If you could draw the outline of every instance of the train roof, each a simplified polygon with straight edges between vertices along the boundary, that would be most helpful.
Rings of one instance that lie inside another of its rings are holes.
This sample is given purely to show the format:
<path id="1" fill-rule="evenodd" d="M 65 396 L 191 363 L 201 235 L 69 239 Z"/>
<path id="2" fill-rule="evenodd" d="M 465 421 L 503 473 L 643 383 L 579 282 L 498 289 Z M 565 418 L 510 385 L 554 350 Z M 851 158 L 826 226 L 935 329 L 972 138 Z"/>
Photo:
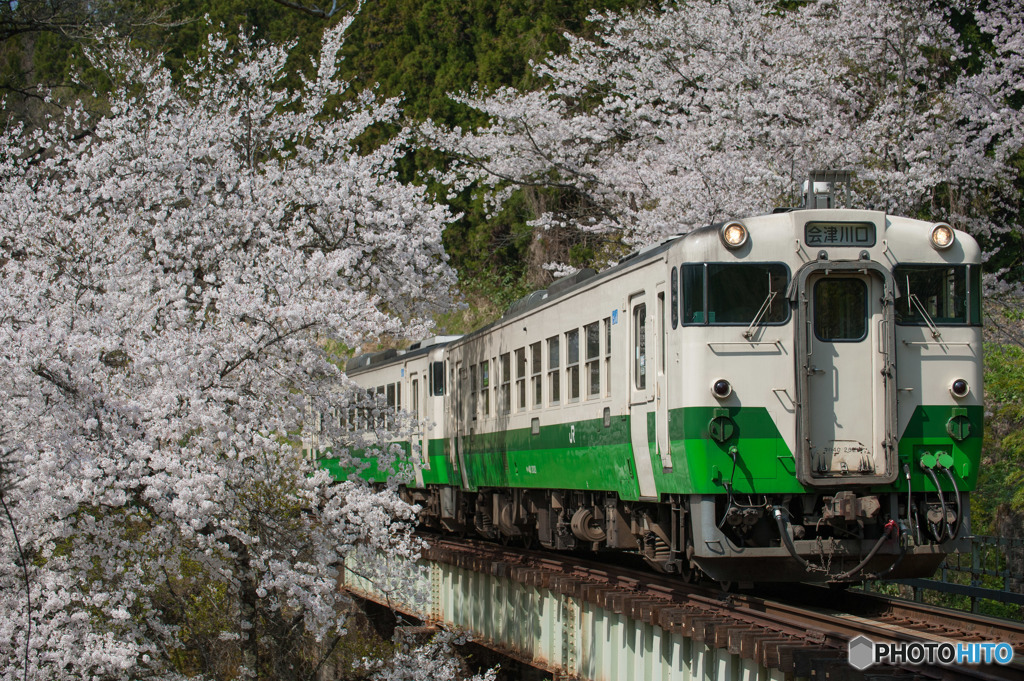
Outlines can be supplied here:
<path id="1" fill-rule="evenodd" d="M 457 340 L 473 338 L 540 306 L 563 297 L 586 286 L 609 277 L 622 270 L 656 258 L 672 245 L 672 243 L 691 233 L 672 236 L 657 244 L 640 249 L 623 257 L 613 266 L 599 273 L 590 268 L 585 268 L 571 275 L 558 279 L 546 289 L 537 290 L 511 304 L 502 317 L 465 335 L 437 336 L 419 341 L 405 350 L 391 349 L 358 355 L 348 361 L 344 370 L 352 376 L 372 369 L 408 360 L 427 353 L 430 349 L 446 345 Z"/>
<path id="2" fill-rule="evenodd" d="M 357 374 L 369 369 L 415 358 L 426 354 L 432 349 L 443 346 L 462 337 L 459 335 L 444 335 L 432 337 L 418 341 L 405 350 L 390 349 L 377 352 L 360 354 L 347 361 L 345 368 L 346 374 Z"/>
<path id="3" fill-rule="evenodd" d="M 694 232 L 690 232 L 671 236 L 656 244 L 642 248 L 621 258 L 615 265 L 598 273 L 590 268 L 585 268 L 571 275 L 558 279 L 547 288 L 535 291 L 513 303 L 501 318 L 485 326 L 479 328 L 463 336 L 460 340 L 469 340 L 541 306 L 567 296 L 576 291 L 611 277 L 623 270 L 657 258 L 662 254 L 675 242 Z"/>

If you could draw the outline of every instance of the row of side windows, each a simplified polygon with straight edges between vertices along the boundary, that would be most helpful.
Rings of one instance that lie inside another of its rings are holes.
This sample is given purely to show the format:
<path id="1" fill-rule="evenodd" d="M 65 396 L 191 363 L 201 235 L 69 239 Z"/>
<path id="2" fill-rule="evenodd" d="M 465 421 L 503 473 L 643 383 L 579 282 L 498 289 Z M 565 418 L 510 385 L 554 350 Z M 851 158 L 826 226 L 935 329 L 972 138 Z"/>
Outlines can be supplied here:
<path id="1" fill-rule="evenodd" d="M 514 350 L 469 366 L 459 371 L 468 395 L 468 415 L 474 419 L 478 417 L 488 418 L 550 407 L 609 396 L 611 391 L 611 318 L 606 318 Z"/>
<path id="2" fill-rule="evenodd" d="M 402 382 L 398 382 L 366 389 L 357 396 L 353 404 L 344 409 L 333 409 L 332 414 L 337 420 L 338 425 L 342 430 L 355 431 L 371 429 L 392 428 L 396 422 L 396 415 L 402 408 Z M 415 411 L 418 411 L 418 400 L 415 391 L 418 387 L 415 381 L 413 386 Z"/>

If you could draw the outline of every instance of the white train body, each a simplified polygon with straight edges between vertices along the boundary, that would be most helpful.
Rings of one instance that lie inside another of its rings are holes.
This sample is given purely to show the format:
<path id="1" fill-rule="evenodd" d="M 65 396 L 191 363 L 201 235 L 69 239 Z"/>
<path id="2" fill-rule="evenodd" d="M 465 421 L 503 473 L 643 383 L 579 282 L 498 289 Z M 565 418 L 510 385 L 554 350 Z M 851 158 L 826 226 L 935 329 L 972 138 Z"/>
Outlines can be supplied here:
<path id="1" fill-rule="evenodd" d="M 779 212 L 697 230 L 636 254 L 597 276 L 579 276 L 523 300 L 496 323 L 460 338 L 447 338 L 429 347 L 351 365 L 349 374 L 368 390 L 401 384 L 402 408 L 429 424 L 410 439 L 415 478 L 405 487 L 409 498 L 423 504 L 426 523 L 542 544 L 551 548 L 631 549 L 664 571 L 702 571 L 715 579 L 746 581 L 792 580 L 849 581 L 868 577 L 930 574 L 943 555 L 959 547 L 969 533 L 967 495 L 976 483 L 982 433 L 980 251 L 972 238 L 947 226 L 863 210 L 820 209 Z M 443 370 L 444 383 L 432 395 L 427 382 Z"/>

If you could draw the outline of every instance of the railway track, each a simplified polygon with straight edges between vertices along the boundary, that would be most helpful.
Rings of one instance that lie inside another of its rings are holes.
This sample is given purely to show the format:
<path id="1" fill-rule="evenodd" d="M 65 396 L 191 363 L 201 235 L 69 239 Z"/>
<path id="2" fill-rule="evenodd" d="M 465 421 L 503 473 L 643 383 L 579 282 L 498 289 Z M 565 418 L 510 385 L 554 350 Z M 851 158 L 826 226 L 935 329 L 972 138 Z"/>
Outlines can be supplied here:
<path id="1" fill-rule="evenodd" d="M 753 593 L 726 593 L 717 587 L 683 583 L 679 579 L 633 567 L 599 563 L 572 556 L 507 547 L 471 540 L 426 536 L 430 546 L 425 557 L 473 570 L 504 576 L 527 585 L 545 588 L 671 631 L 773 668 L 807 677 L 837 679 L 935 679 L 1024 680 L 1024 624 L 855 592 L 803 585 L 781 589 L 777 587 Z M 848 663 L 849 642 L 859 636 L 883 643 L 1008 642 L 1014 649 L 1014 662 L 1009 665 L 874 665 L 860 673 Z"/>

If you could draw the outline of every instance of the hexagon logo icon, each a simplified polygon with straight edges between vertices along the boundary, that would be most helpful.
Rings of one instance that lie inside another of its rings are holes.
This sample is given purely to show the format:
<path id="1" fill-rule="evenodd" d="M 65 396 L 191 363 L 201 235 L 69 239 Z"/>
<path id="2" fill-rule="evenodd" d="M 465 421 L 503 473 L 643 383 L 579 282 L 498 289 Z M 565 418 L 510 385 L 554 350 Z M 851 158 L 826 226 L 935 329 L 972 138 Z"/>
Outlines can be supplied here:
<path id="1" fill-rule="evenodd" d="M 863 670 L 872 665 L 874 661 L 874 642 L 862 635 L 852 639 L 849 643 L 848 652 L 850 665 L 859 670 Z"/>

